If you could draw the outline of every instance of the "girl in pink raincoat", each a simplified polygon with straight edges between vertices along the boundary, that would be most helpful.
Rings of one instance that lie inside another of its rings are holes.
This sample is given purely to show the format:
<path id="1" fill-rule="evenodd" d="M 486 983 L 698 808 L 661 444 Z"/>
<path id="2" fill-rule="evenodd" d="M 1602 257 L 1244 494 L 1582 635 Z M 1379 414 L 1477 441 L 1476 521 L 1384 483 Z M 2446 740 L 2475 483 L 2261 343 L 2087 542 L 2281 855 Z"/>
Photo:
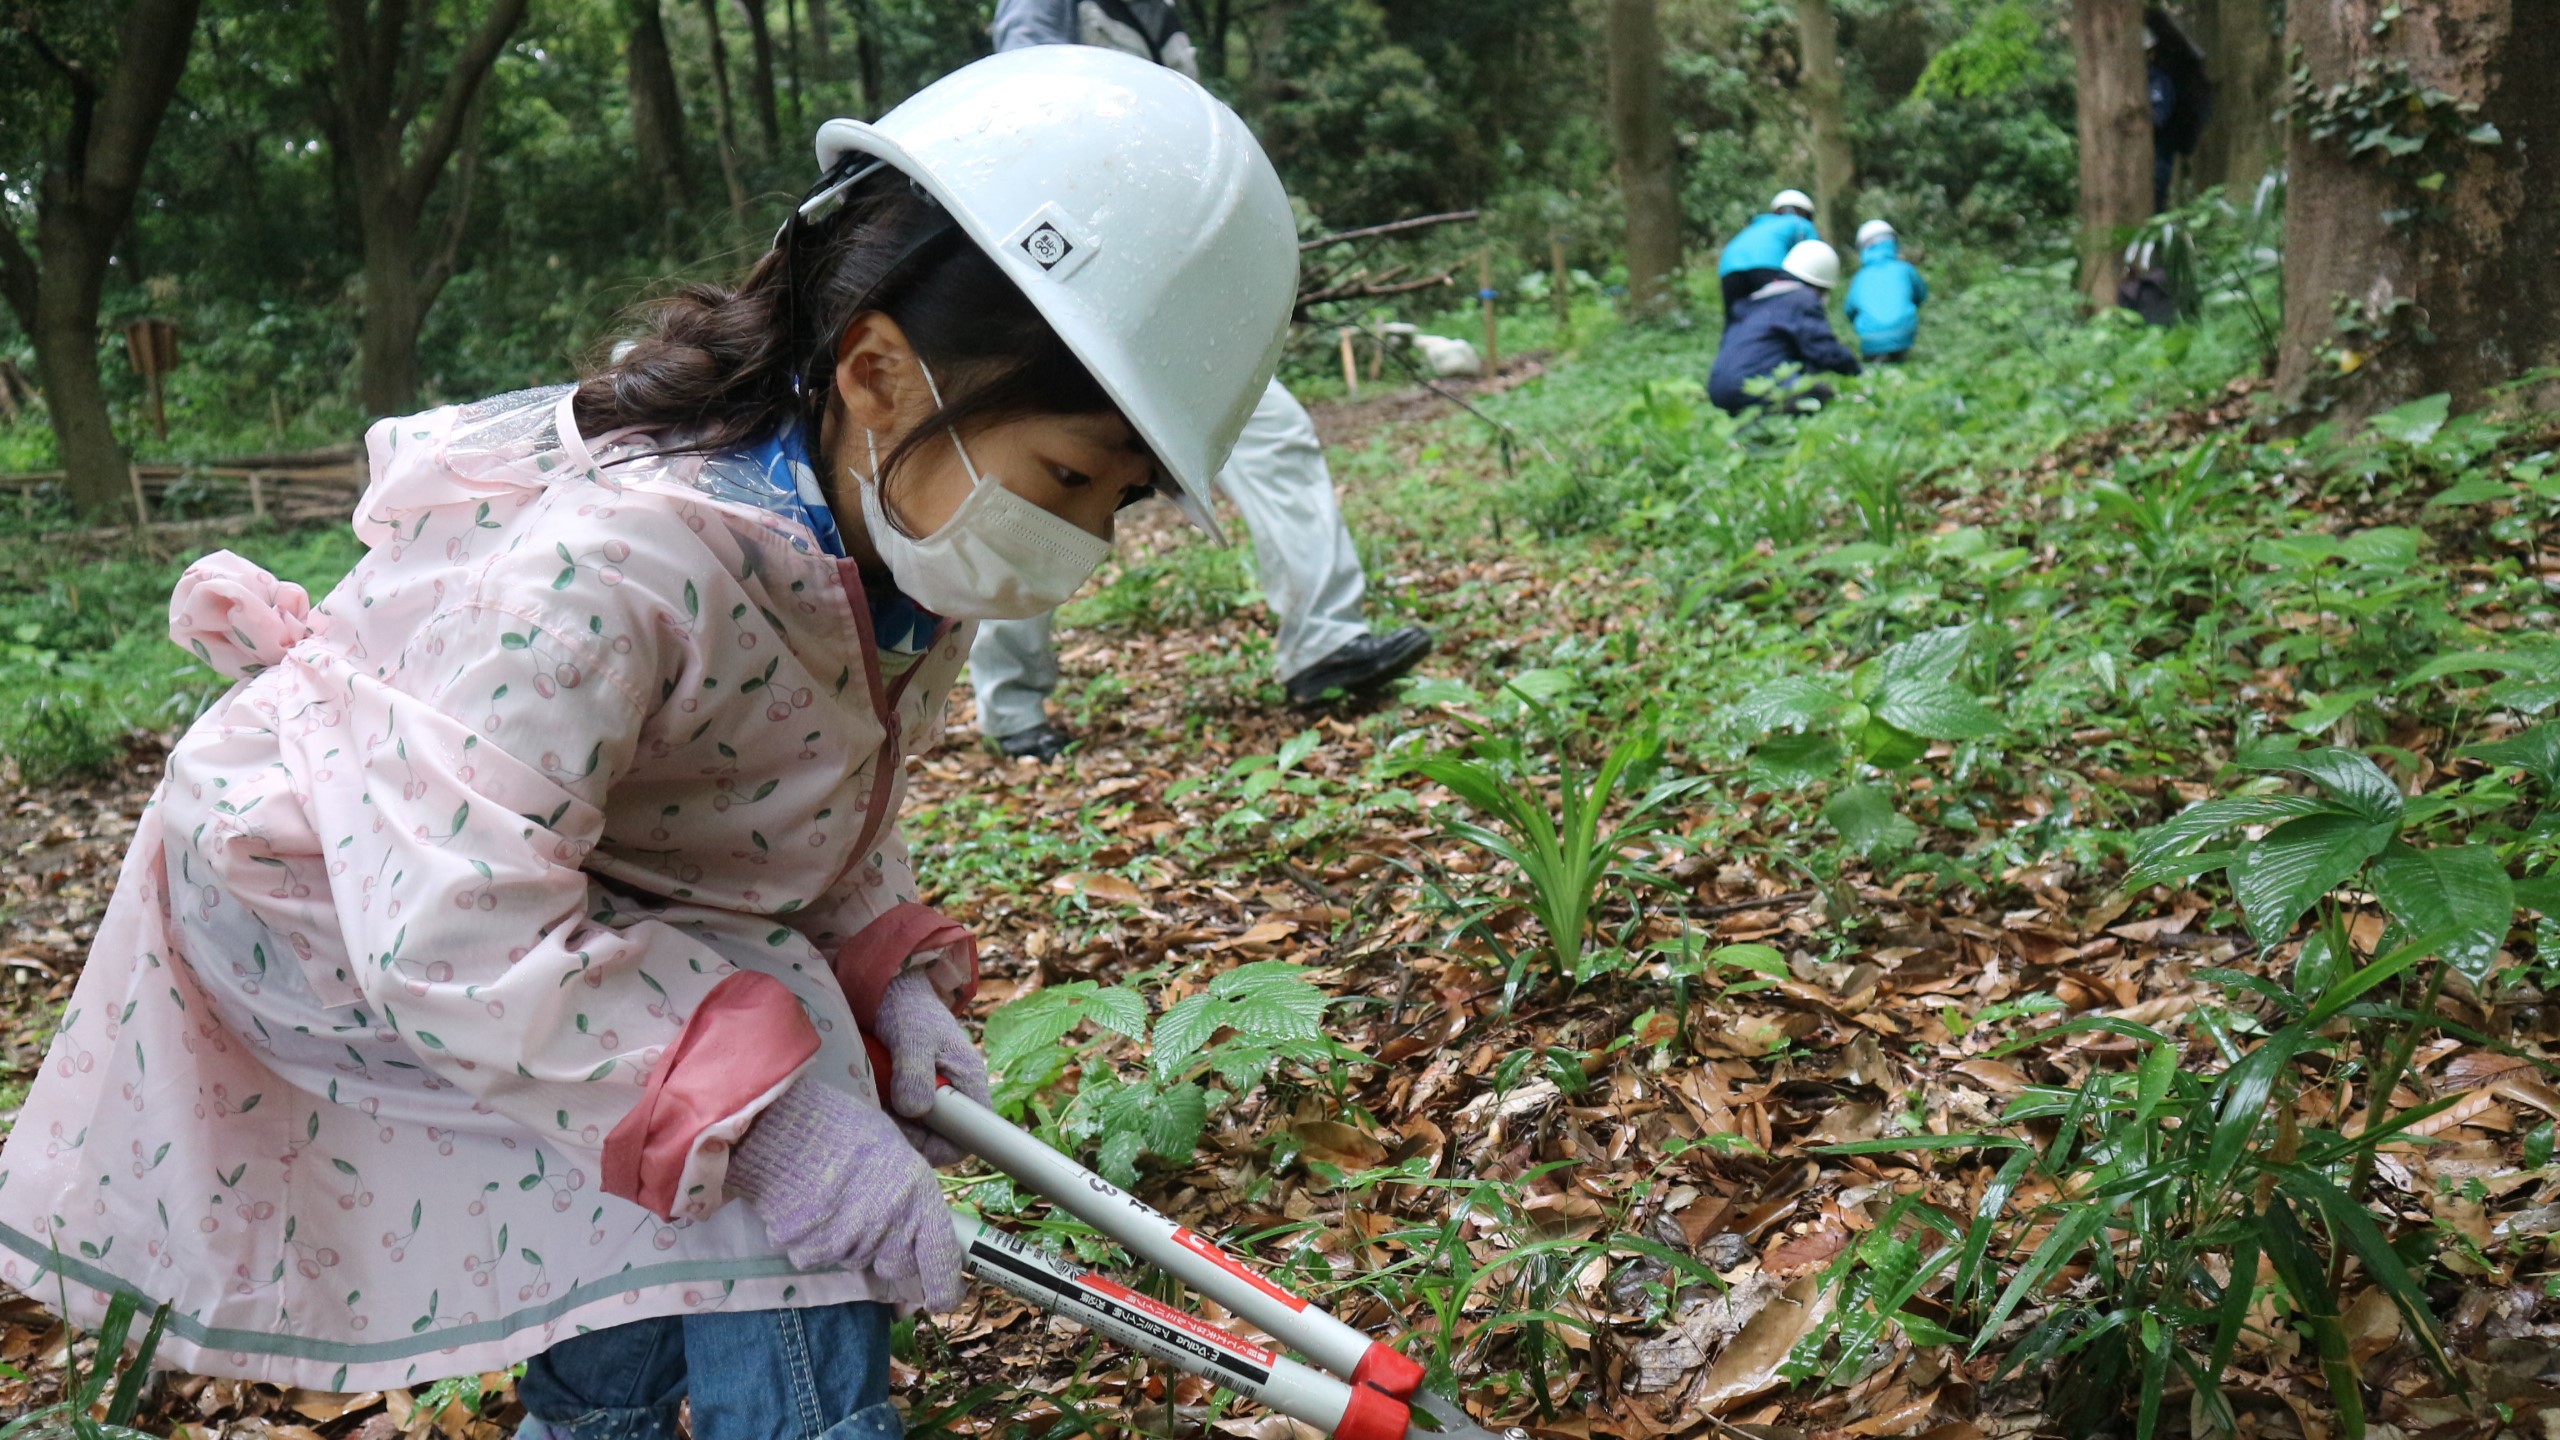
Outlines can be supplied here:
<path id="1" fill-rule="evenodd" d="M 885 1349 L 891 1306 L 956 1302 L 960 1257 L 931 1165 L 953 1157 L 880 1105 L 859 1032 L 887 1042 L 896 1113 L 928 1109 L 936 1073 L 983 1096 L 986 1071 L 954 1014 L 975 986 L 975 942 L 918 900 L 896 821 L 905 757 L 932 743 L 974 619 L 1034 615 L 1066 599 L 1107 552 L 1116 510 L 1162 485 L 1191 511 L 1268 379 L 1296 283 L 1293 227 L 1271 167 L 1235 118 L 1187 79 L 1105 50 L 1053 48 L 980 61 L 871 125 L 836 120 L 820 132 L 821 183 L 738 287 L 683 290 L 609 367 L 582 383 L 379 422 L 367 437 L 372 478 L 354 521 L 370 552 L 322 602 L 226 553 L 191 566 L 172 603 L 173 637 L 243 678 L 176 746 L 38 1083 L 0 1153 L 0 1279 L 94 1320 L 115 1291 L 173 1307 L 163 1355 L 189 1369 L 338 1391 L 530 1364 L 519 1389 L 537 1431 L 587 1437 L 671 1437 L 684 1398 L 702 1440 L 897 1434 Z"/>

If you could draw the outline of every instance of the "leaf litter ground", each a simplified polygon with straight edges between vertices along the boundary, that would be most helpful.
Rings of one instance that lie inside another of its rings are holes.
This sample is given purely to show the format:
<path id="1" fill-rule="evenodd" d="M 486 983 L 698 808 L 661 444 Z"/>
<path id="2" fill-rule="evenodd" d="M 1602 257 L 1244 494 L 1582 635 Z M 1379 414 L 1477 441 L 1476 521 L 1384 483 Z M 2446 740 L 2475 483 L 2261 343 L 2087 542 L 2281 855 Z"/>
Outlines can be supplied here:
<path id="1" fill-rule="evenodd" d="M 1288 1069 L 1216 1109 L 1190 1158 L 1142 1167 L 1147 1198 L 1205 1231 L 1237 1238 L 1348 1317 L 1448 1363 L 1485 1418 L 1547 1437 L 2016 1437 L 2048 1430 L 2043 1375 L 1994 1384 L 2000 1348 L 1921 1343 L 1898 1328 L 1828 1384 L 1790 1384 L 1781 1370 L 1835 1301 L 1819 1281 L 1907 1195 L 1961 1218 L 1980 1205 L 1993 1168 L 1978 1156 L 1837 1156 L 1814 1147 L 1991 1127 L 2022 1090 L 2126 1065 L 2134 1046 L 2104 1032 L 2003 1049 L 2058 1016 L 2102 1016 L 2173 1031 L 2203 1002 L 2199 968 L 2274 969 L 2228 913 L 2191 891 L 2114 894 L 2105 875 L 2066 863 L 2012 870 L 1993 891 L 1945 890 L 1852 867 L 1820 885 L 1774 862 L 1789 834 L 1753 832 L 1752 782 L 1725 766 L 1740 821 L 1694 827 L 1716 843 L 1661 852 L 1677 896 L 1606 917 L 1630 947 L 1699 929 L 1717 945 L 1765 945 L 1785 960 L 1772 974 L 1672 989 L 1641 971 L 1511 993 L 1482 939 L 1455 941 L 1424 880 L 1456 877 L 1498 897 L 1508 881 L 1430 820 L 1448 792 L 1377 770 L 1381 750 L 1462 740 L 1463 701 L 1301 717 L 1278 707 L 1263 607 L 1210 592 L 1239 583 L 1156 523 L 1125 550 L 1118 612 L 1094 602 L 1060 633 L 1077 753 L 1052 768 L 999 759 L 973 744 L 965 694 L 945 745 L 918 763 L 910 818 L 938 901 L 980 933 L 988 960 L 980 1015 L 1047 987 L 1138 978 L 1158 1014 L 1243 963 L 1294 961 L 1334 998 L 1325 1030 L 1344 1049 L 1319 1073 Z M 2544 1292 L 2543 1236 L 2560 1229 L 2560 1182 L 2519 1149 L 2560 1104 L 2539 1057 L 2550 1026 L 2534 1014 L 2513 1046 L 2431 1043 L 2405 1083 L 2453 1103 L 2379 1161 L 2386 1216 L 2438 1253 L 2433 1300 L 2473 1385 L 2470 1403 L 2446 1395 L 2370 1286 L 2353 1287 L 2343 1317 L 2380 1421 L 2407 1433 L 2483 1434 L 2560 1410 L 2560 1334 Z M 1545 656 L 1676 644 L 1656 581 L 1605 547 L 1482 542 L 1387 484 L 1353 482 L 1353 511 L 1386 607 L 1440 631 L 1429 673 L 1487 693 Z M 902 1345 L 898 1376 L 918 1422 L 965 1435 L 1217 1433 L 1276 1440 L 1299 1433 L 985 1290 Z M 144 744 L 111 781 L 13 791 L 0 824 L 13 864 L 0 955 L 0 1106 L 14 1108 L 42 1053 L 158 764 Z M 344 1397 L 173 1375 L 144 1414 L 162 1434 L 490 1438 L 515 1418 L 509 1381 Z M 1500 470 L 1490 447 L 1410 393 L 1322 417 L 1363 476 L 1426 476 L 1473 525 Z M 2315 1357 L 2278 1312 L 2246 1333 L 2229 1384 L 2240 1431 L 2277 1440 L 2328 1440 L 2335 1420 Z M 77 1342 L 23 1298 L 0 1308 L 1 1417 L 45 1400 Z M 2247 385 L 2202 406 L 2063 443 L 2020 468 L 2087 475 L 2124 449 L 2208 434 L 2243 421 Z M 1082 1031 L 1070 1072 L 1145 1068 L 1136 1045 Z M 1995 493 L 1928 495 L 1939 529 L 1973 522 Z M 1484 933 L 1530 943 L 1523 909 L 1496 907 Z M 2175 779 L 2150 786 L 2168 810 L 2207 791 Z"/>

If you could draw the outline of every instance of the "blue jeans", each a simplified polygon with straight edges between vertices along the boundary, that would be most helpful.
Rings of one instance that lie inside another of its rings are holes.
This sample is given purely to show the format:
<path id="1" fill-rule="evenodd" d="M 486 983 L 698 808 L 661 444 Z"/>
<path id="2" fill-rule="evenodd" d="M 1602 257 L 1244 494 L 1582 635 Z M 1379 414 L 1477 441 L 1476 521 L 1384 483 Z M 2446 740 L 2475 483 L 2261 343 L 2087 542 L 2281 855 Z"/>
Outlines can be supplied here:
<path id="1" fill-rule="evenodd" d="M 587 1333 L 560 1342 L 531 1361 L 517 1391 L 529 1414 L 517 1440 L 676 1440 L 679 1402 L 690 1398 L 694 1440 L 900 1440 L 903 1422 L 888 1400 L 890 1306 L 867 1301 L 824 1306 L 660 1317 Z"/>

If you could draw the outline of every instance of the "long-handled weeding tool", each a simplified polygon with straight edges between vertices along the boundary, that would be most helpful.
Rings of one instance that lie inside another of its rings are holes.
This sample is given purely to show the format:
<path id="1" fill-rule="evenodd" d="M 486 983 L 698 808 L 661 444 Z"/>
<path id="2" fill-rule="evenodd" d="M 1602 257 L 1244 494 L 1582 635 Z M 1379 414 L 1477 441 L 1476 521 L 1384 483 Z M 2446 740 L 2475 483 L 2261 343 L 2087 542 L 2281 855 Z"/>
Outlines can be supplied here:
<path id="1" fill-rule="evenodd" d="M 1518 1429 L 1499 1437 L 1477 1425 L 1458 1402 L 1423 1386 L 1423 1366 L 1296 1295 L 1207 1237 L 1185 1228 L 945 1083 L 923 1123 L 1287 1347 L 1308 1356 L 1319 1369 L 1299 1364 L 1189 1313 L 1153 1300 L 1050 1251 L 967 1217 L 954 1216 L 970 1273 L 1156 1359 L 1170 1363 L 1344 1440 L 1524 1440 Z M 885 1098 L 889 1056 L 875 1041 L 870 1055 Z"/>

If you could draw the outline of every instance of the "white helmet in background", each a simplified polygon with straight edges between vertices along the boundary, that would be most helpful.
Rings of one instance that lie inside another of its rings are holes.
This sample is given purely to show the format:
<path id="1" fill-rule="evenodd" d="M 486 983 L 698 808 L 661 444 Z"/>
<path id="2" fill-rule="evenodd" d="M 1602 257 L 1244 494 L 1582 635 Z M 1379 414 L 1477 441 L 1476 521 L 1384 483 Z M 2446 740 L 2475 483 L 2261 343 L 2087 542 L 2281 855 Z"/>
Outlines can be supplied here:
<path id="1" fill-rule="evenodd" d="M 1879 218 L 1868 220 L 1862 224 L 1856 233 L 1856 244 L 1862 248 L 1880 239 L 1895 237 L 1897 233 L 1893 226 L 1885 220 Z"/>
<path id="2" fill-rule="evenodd" d="M 1820 240 L 1808 240 L 1797 243 L 1789 250 L 1782 264 L 1783 272 L 1811 286 L 1826 290 L 1836 287 L 1840 274 L 1839 258 L 1832 246 Z"/>
<path id="3" fill-rule="evenodd" d="M 1786 189 L 1778 193 L 1769 204 L 1772 213 L 1793 209 L 1801 211 L 1810 216 L 1816 208 L 1812 199 L 1803 192 L 1793 189 Z"/>
<path id="4" fill-rule="evenodd" d="M 1274 371 L 1295 302 L 1298 253 L 1293 215 L 1275 170 L 1243 123 L 1200 85 L 1160 65 L 1096 46 L 1029 47 L 978 60 L 924 89 L 875 122 L 829 119 L 815 137 L 822 175 L 849 155 L 871 155 L 911 177 L 1016 284 L 1117 405 L 1179 487 L 1176 501 L 1196 526 L 1217 537 L 1208 490 Z"/>

